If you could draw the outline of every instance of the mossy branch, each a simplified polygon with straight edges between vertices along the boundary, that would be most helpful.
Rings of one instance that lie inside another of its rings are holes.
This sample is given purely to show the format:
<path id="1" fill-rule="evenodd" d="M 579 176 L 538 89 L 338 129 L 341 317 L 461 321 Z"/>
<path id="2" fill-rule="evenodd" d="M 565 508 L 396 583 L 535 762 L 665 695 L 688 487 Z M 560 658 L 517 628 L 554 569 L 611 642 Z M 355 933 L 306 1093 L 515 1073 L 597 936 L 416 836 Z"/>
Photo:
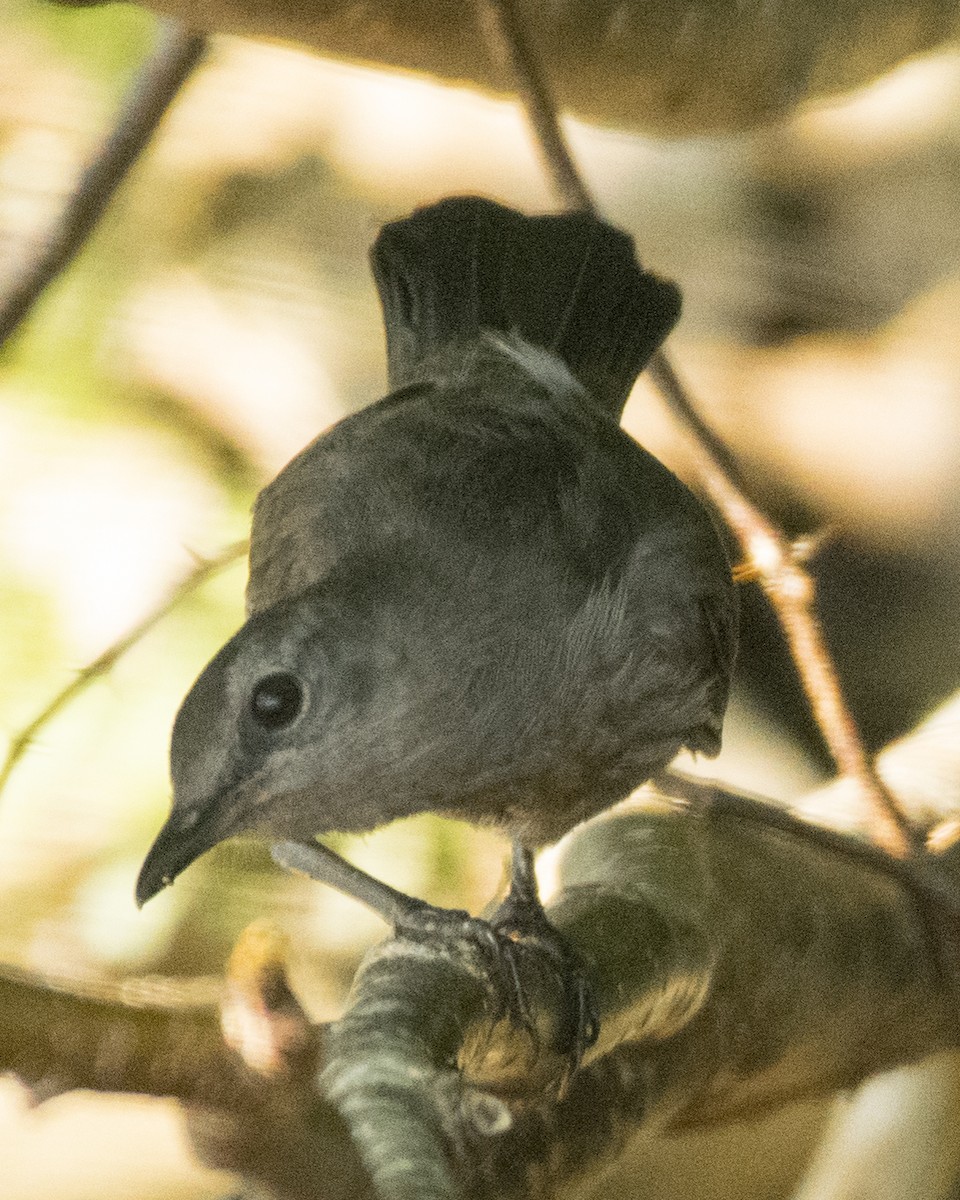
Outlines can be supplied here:
<path id="1" fill-rule="evenodd" d="M 570 839 L 550 915 L 586 960 L 603 1018 L 600 1042 L 561 1096 L 562 1066 L 550 1050 L 552 1025 L 562 1011 L 562 989 L 550 966 L 530 950 L 517 961 L 537 1018 L 537 1039 L 506 1021 L 494 983 L 470 953 L 393 939 L 374 949 L 359 971 L 346 1015 L 330 1027 L 312 1028 L 292 1000 L 271 941 L 258 934 L 235 957 L 230 973 L 229 1027 L 259 1031 L 253 1041 L 234 1035 L 227 1050 L 215 1008 L 130 1003 L 123 995 L 75 996 L 42 980 L 6 973 L 0 984 L 0 1068 L 13 1071 L 43 1095 L 74 1086 L 175 1096 L 194 1114 L 194 1134 L 206 1157 L 270 1185 L 290 1200 L 314 1195 L 320 1177 L 328 1195 L 381 1198 L 536 1196 L 610 1160 L 639 1127 L 667 1133 L 751 1115 L 800 1098 L 848 1087 L 876 1072 L 960 1043 L 952 920 L 903 865 L 832 833 L 811 835 L 802 821 L 697 785 L 679 802 L 647 795 L 583 825 Z M 910 810 L 929 815 L 947 778 L 960 798 L 959 700 L 882 758 L 881 768 L 901 779 L 916 772 Z M 957 877 L 952 849 L 941 860 L 943 878 Z M 930 780 L 942 781 L 932 799 L 925 789 Z"/>

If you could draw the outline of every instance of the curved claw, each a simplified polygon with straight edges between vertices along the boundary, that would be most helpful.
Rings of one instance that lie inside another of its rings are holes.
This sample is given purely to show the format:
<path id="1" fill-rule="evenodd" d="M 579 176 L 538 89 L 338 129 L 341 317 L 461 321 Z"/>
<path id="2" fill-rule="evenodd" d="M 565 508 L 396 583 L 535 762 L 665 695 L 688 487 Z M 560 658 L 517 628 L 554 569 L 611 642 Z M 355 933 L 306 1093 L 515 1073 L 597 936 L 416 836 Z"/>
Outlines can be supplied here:
<path id="1" fill-rule="evenodd" d="M 414 901 L 396 923 L 396 934 L 418 941 L 439 941 L 457 945 L 468 953 L 472 952 L 482 960 L 482 968 L 491 985 L 491 990 L 502 1008 L 502 1013 L 531 1035 L 535 1035 L 535 1024 L 532 1011 L 517 966 L 518 945 L 507 933 L 499 930 L 482 918 L 472 916 L 464 910 L 445 909 Z"/>
<path id="2" fill-rule="evenodd" d="M 275 844 L 272 854 L 280 865 L 309 875 L 365 902 L 394 926 L 397 933 L 417 941 L 434 941 L 461 950 L 465 956 L 477 959 L 503 1014 L 536 1040 L 538 1036 L 534 1015 L 518 970 L 518 955 L 531 952 L 546 956 L 567 997 L 566 1017 L 556 1050 L 568 1059 L 567 1077 L 577 1069 L 585 1051 L 597 1041 L 600 1023 L 593 995 L 582 960 L 558 930 L 549 922 L 538 897 L 530 852 L 515 846 L 510 891 L 490 921 L 470 916 L 466 911 L 438 908 L 391 888 L 350 864 L 318 842 L 287 842 Z"/>
<path id="3" fill-rule="evenodd" d="M 593 991 L 582 959 L 556 927 L 551 924 L 538 900 L 509 894 L 490 920 L 492 927 L 510 943 L 532 949 L 547 957 L 566 994 L 568 1019 L 565 1024 L 558 1050 L 568 1057 L 570 1074 L 578 1068 L 584 1054 L 599 1039 L 600 1019 Z"/>
<path id="4" fill-rule="evenodd" d="M 600 1023 L 593 994 L 581 959 L 546 917 L 538 902 L 509 896 L 490 920 L 474 917 L 461 910 L 447 910 L 420 903 L 411 904 L 397 924 L 397 933 L 415 940 L 452 943 L 479 956 L 485 974 L 504 1015 L 535 1039 L 539 1037 L 532 1008 L 518 968 L 518 956 L 528 953 L 545 955 L 564 992 L 566 1016 L 554 1049 L 567 1059 L 567 1078 L 576 1071 L 586 1050 L 598 1039 Z"/>

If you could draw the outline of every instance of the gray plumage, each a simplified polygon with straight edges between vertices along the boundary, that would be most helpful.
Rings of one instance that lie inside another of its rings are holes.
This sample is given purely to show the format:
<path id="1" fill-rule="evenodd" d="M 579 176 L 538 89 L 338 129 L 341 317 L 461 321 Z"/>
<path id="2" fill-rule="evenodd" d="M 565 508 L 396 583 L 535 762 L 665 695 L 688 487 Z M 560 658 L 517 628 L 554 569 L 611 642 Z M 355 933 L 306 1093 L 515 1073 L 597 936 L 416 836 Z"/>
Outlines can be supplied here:
<path id="1" fill-rule="evenodd" d="M 303 450 L 259 496 L 253 518 L 247 622 L 202 673 L 177 716 L 171 749 L 175 810 L 144 866 L 137 892 L 142 902 L 216 841 L 248 829 L 289 837 L 371 828 L 402 815 L 431 810 L 501 826 L 530 846 L 555 839 L 580 820 L 624 796 L 685 747 L 717 753 L 735 649 L 735 601 L 727 560 L 710 519 L 696 499 L 666 468 L 623 433 L 617 422 L 634 379 L 680 311 L 677 290 L 639 268 L 627 236 L 586 214 L 529 218 L 482 199 L 442 201 L 382 230 L 371 256 L 385 314 L 392 394 L 341 423 Z M 253 696 L 265 678 L 301 701 L 291 720 L 280 724 Z"/>

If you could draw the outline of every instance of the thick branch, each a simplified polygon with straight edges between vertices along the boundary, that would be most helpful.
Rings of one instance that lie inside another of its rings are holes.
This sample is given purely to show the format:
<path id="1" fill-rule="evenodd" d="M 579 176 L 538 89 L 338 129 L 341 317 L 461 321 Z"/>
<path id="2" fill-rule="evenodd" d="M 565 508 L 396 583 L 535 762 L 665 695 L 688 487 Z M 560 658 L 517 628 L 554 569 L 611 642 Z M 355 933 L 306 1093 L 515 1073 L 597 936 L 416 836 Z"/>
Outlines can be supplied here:
<path id="1" fill-rule="evenodd" d="M 0 984 L 0 1064 L 47 1091 L 82 1086 L 177 1096 L 195 1110 L 216 1113 L 216 1161 L 274 1185 L 284 1197 L 309 1196 L 306 1180 L 323 1178 L 327 1195 L 367 1196 L 367 1174 L 376 1179 L 379 1197 L 529 1194 L 546 1180 L 552 1186 L 612 1155 L 640 1125 L 665 1130 L 719 1121 L 858 1082 L 875 1071 L 958 1043 L 953 992 L 940 966 L 948 944 L 932 946 L 939 932 L 903 865 L 890 863 L 869 848 L 808 838 L 789 819 L 767 822 L 755 806 L 748 817 L 721 802 L 700 807 L 649 800 L 626 805 L 580 828 L 570 841 L 551 915 L 588 962 L 604 1022 L 600 1041 L 563 1100 L 552 1099 L 558 1065 L 545 1050 L 561 987 L 533 954 L 517 960 L 540 1021 L 539 1045 L 497 1018 L 496 997 L 477 963 L 431 946 L 392 941 L 375 949 L 359 975 L 350 1009 L 315 1050 L 326 1100 L 295 1079 L 262 1079 L 225 1050 L 211 1009 L 128 1008 L 120 999 L 76 998 L 20 976 Z M 918 815 L 932 804 L 925 787 L 949 777 L 960 795 L 960 750 L 953 718 L 937 717 L 883 761 L 901 778 L 940 751 L 937 770 L 910 794 Z M 329 1099 L 350 1126 L 365 1172 L 350 1149 Z M 212 1144 L 208 1123 L 196 1129 L 208 1155 Z"/>
<path id="2" fill-rule="evenodd" d="M 749 127 L 792 111 L 803 100 L 864 83 L 904 58 L 942 44 L 959 30 L 955 7 L 940 0 L 912 0 L 908 21 L 899 0 L 858 0 L 840 5 L 831 0 L 805 0 L 802 20 L 797 19 L 796 0 L 768 0 L 763 6 L 684 0 L 567 0 L 563 3 L 524 2 L 521 10 L 565 108 L 591 120 L 659 133 L 697 133 Z M 329 56 L 414 71 L 502 91 L 502 84 L 478 53 L 468 5 L 422 0 L 321 0 L 146 0 L 145 6 L 209 31 L 296 40 Z"/>
<path id="3" fill-rule="evenodd" d="M 0 976 L 0 1071 L 13 1072 L 42 1098 L 73 1089 L 136 1093 L 177 1098 L 193 1113 L 193 1134 L 213 1164 L 248 1173 L 291 1197 L 315 1200 L 315 1179 L 325 1178 L 324 1200 L 373 1200 L 367 1181 L 340 1116 L 308 1086 L 267 1079 L 248 1068 L 223 1042 L 216 1003 L 183 1001 L 169 982 L 70 991 L 6 966 Z M 315 1033 L 314 1061 L 323 1061 L 319 1029 Z"/>
<path id="4" fill-rule="evenodd" d="M 452 1140 L 459 1170 L 429 1196 L 458 1197 L 466 1175 L 481 1194 L 530 1194 L 535 1180 L 558 1183 L 609 1158 L 640 1125 L 661 1129 L 687 1128 L 765 1111 L 785 1102 L 855 1084 L 873 1072 L 958 1043 L 954 998 L 924 905 L 913 886 L 875 852 L 816 843 L 788 825 L 746 822 L 720 804 L 715 810 L 627 807 L 584 826 L 570 846 L 561 892 L 549 913 L 590 965 L 602 1018 L 601 1042 L 563 1101 L 544 1100 L 544 1055 L 491 1039 L 486 1049 L 472 1024 L 482 1012 L 483 994 L 455 964 L 415 963 L 401 943 L 383 946 L 358 981 L 355 1004 L 339 1024 L 328 1078 L 351 1080 L 333 1092 L 386 1199 L 417 1196 L 418 1158 L 403 1179 L 390 1169 L 413 1138 L 392 1107 L 420 1129 L 426 1162 L 444 1164 L 437 1148 Z M 454 1053 L 450 1029 L 464 1031 L 459 1060 L 468 1080 L 507 1097 L 518 1115 L 509 1131 L 483 1140 L 461 1112 L 441 1062 Z M 385 1093 L 380 1054 L 391 1066 L 392 1092 Z M 460 997 L 437 1014 L 433 998 L 441 994 Z"/>

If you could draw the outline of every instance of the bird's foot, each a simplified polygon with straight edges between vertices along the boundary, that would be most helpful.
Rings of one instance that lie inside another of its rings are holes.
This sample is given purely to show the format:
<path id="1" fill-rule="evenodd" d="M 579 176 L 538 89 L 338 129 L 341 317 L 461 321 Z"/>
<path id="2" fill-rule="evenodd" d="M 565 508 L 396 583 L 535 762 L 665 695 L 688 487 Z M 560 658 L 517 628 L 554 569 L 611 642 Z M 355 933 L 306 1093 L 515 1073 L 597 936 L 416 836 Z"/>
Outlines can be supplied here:
<path id="1" fill-rule="evenodd" d="M 583 960 L 563 935 L 549 920 L 538 898 L 510 891 L 490 919 L 491 926 L 505 943 L 537 952 L 549 962 L 563 989 L 565 1018 L 557 1039 L 556 1049 L 567 1058 L 571 1075 L 577 1069 L 584 1054 L 598 1039 L 600 1028 L 600 1019 L 596 1002 Z"/>
<path id="2" fill-rule="evenodd" d="M 501 932 L 485 919 L 473 916 L 464 910 L 441 908 L 410 897 L 409 903 L 397 917 L 395 927 L 396 935 L 416 941 L 445 947 L 462 959 L 474 959 L 491 986 L 501 1010 L 498 1015 L 506 1016 L 521 1027 L 532 1031 L 534 1026 L 532 1011 L 518 968 L 519 947 L 507 932 Z"/>
<path id="3" fill-rule="evenodd" d="M 472 916 L 464 911 L 439 908 L 414 900 L 396 923 L 397 933 L 413 940 L 446 945 L 456 953 L 475 957 L 500 1006 L 497 1015 L 505 1017 L 539 1041 L 539 1034 L 531 1001 L 522 979 L 519 965 L 524 955 L 539 955 L 548 962 L 564 993 L 564 1017 L 553 1049 L 567 1059 L 567 1077 L 578 1067 L 583 1054 L 596 1040 L 600 1024 L 582 962 L 559 932 L 549 922 L 538 901 L 532 905 L 509 895 L 489 920 Z"/>
<path id="4" fill-rule="evenodd" d="M 552 1049 L 567 1059 L 567 1077 L 577 1068 L 585 1051 L 597 1040 L 600 1020 L 581 958 L 548 919 L 538 898 L 531 854 L 519 846 L 514 849 L 510 892 L 489 920 L 473 917 L 465 911 L 439 908 L 402 893 L 359 870 L 318 842 L 284 842 L 273 846 L 273 856 L 280 865 L 329 884 L 367 904 L 393 926 L 398 935 L 417 941 L 445 947 L 462 961 L 474 962 L 488 983 L 502 1015 L 540 1041 L 532 1004 L 521 977 L 520 964 L 526 954 L 546 960 L 564 995 L 563 1016 Z"/>

